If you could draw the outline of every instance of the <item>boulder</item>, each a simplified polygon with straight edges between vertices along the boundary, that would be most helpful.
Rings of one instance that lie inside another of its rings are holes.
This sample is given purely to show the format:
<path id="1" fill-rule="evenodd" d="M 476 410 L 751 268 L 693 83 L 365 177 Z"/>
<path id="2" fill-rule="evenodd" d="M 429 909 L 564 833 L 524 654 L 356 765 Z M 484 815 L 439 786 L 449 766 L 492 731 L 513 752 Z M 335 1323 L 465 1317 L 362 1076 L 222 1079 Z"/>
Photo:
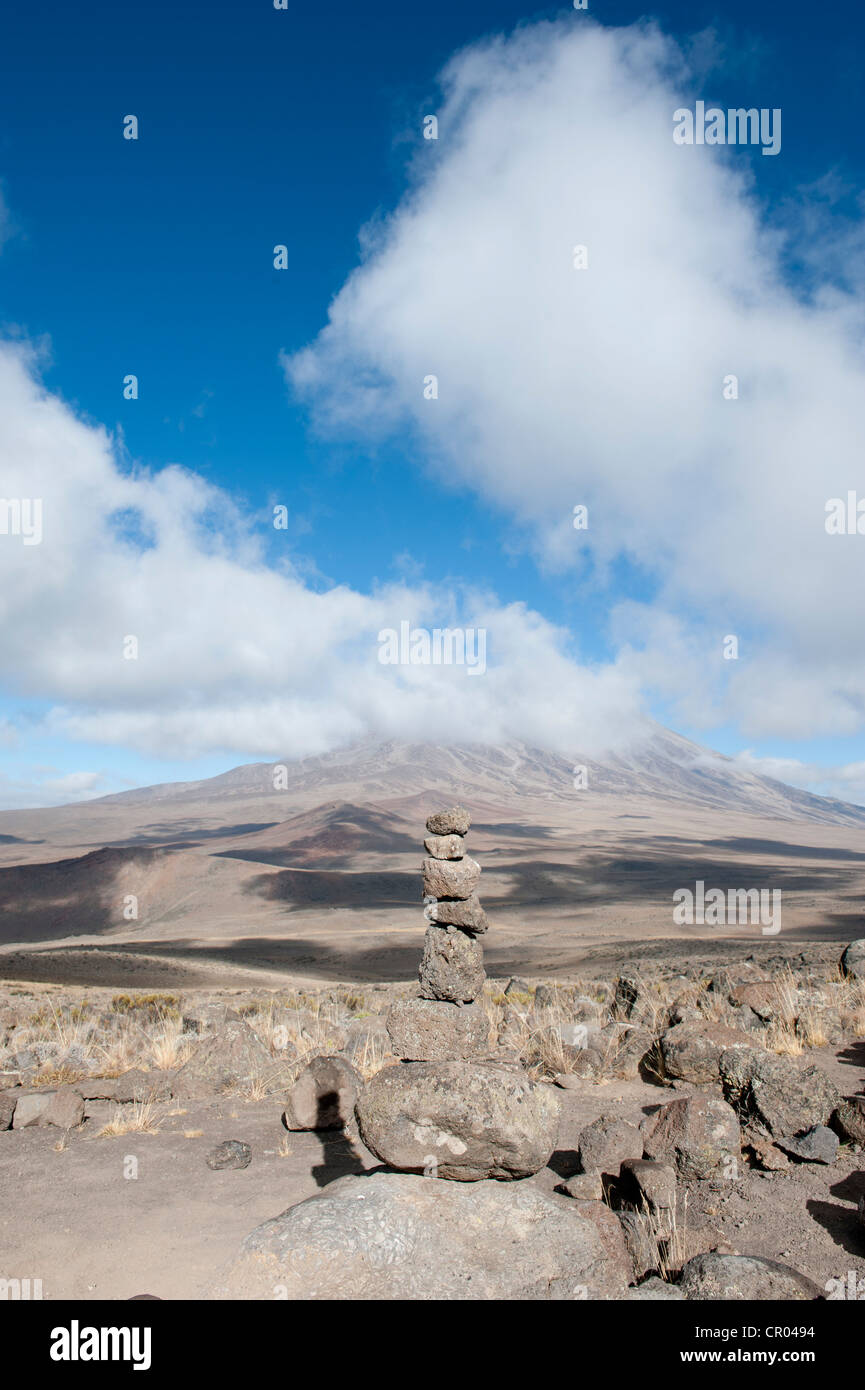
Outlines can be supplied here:
<path id="1" fill-rule="evenodd" d="M 475 893 L 479 882 L 481 871 L 480 865 L 469 856 L 457 861 L 445 861 L 428 857 L 422 860 L 423 880 L 423 895 L 437 899 L 454 899 L 465 900 Z"/>
<path id="2" fill-rule="evenodd" d="M 152 1073 L 134 1067 L 115 1079 L 112 1099 L 119 1103 L 144 1102 L 151 1100 L 167 1098 L 171 1093 L 171 1088 L 165 1074 L 158 1072 Z"/>
<path id="3" fill-rule="evenodd" d="M 465 842 L 463 837 L 455 834 L 449 835 L 432 835 L 424 840 L 424 846 L 428 855 L 434 858 L 445 860 L 458 860 L 462 858 L 465 852 Z"/>
<path id="4" fill-rule="evenodd" d="M 837 1134 L 826 1126 L 818 1125 L 797 1136 L 776 1139 L 777 1146 L 786 1153 L 802 1161 L 830 1165 L 834 1163 L 838 1155 L 839 1141 Z"/>
<path id="5" fill-rule="evenodd" d="M 251 1162 L 251 1146 L 243 1141 L 233 1140 L 226 1140 L 214 1148 L 208 1155 L 206 1159 L 207 1166 L 213 1170 L 236 1169 L 245 1169 Z"/>
<path id="6" fill-rule="evenodd" d="M 382 1069 L 367 1082 L 358 1100 L 356 1111 L 361 1137 L 371 1152 L 391 1167 L 406 1172 L 431 1171 L 438 1176 L 459 1181 L 527 1177 L 545 1166 L 556 1145 L 560 1103 L 552 1088 L 531 1081 L 519 1066 L 490 1062 L 449 1061 L 441 1063 L 412 1063 Z"/>
<path id="7" fill-rule="evenodd" d="M 618 1175 L 620 1167 L 626 1159 L 641 1158 L 643 1151 L 643 1138 L 638 1127 L 619 1117 L 611 1115 L 602 1115 L 582 1130 L 578 1140 L 578 1157 L 583 1173 L 597 1172 L 614 1177 Z"/>
<path id="8" fill-rule="evenodd" d="M 485 978 L 482 947 L 475 937 L 457 928 L 432 925 L 426 929 L 423 954 L 418 972 L 422 997 L 429 999 L 463 1003 L 472 1002 L 482 990 Z"/>
<path id="9" fill-rule="evenodd" d="M 666 1031 L 660 1039 L 660 1052 L 665 1075 L 700 1085 L 718 1083 L 720 1079 L 719 1069 L 721 1056 L 725 1050 L 753 1046 L 753 1040 L 744 1033 L 719 1024 L 709 1024 L 705 1022 L 682 1022 Z"/>
<path id="10" fill-rule="evenodd" d="M 463 807 L 455 806 L 446 810 L 430 815 L 426 822 L 426 829 L 430 834 L 440 836 L 456 835 L 465 836 L 470 828 L 471 820 L 469 812 Z"/>
<path id="11" fill-rule="evenodd" d="M 655 1044 L 655 1035 L 645 1028 L 638 1026 L 619 1028 L 611 1047 L 607 1042 L 607 1053 L 609 1069 L 617 1077 L 625 1079 L 635 1079 L 640 1076 L 643 1066 L 649 1059 Z M 608 1030 L 604 1030 L 597 1038 L 603 1038 Z M 616 1025 L 610 1025 L 613 1030 Z"/>
<path id="12" fill-rule="evenodd" d="M 578 1204 L 543 1192 L 534 1184 L 486 1182 L 470 1184 L 445 1183 L 413 1175 L 376 1172 L 364 1177 L 351 1175 L 331 1183 L 323 1194 L 306 1200 L 254 1230 L 212 1292 L 221 1299 L 273 1299 L 275 1287 L 288 1300 L 402 1301 L 615 1299 L 623 1296 L 631 1273 L 621 1243 L 615 1248 L 611 1233 L 583 1212 L 599 1203 Z"/>
<path id="13" fill-rule="evenodd" d="M 445 900 L 441 901 L 431 900 L 425 904 L 424 913 L 427 922 L 445 926 L 454 926 L 477 935 L 485 933 L 489 927 L 489 920 L 476 894 L 472 893 L 467 898 L 459 900 Z"/>
<path id="14" fill-rule="evenodd" d="M 22 1095 L 18 1098 L 12 1121 L 12 1129 L 17 1130 L 42 1124 L 54 1092 L 34 1092 Z"/>
<path id="15" fill-rule="evenodd" d="M 666 1227 L 671 1222 L 676 1209 L 677 1189 L 676 1171 L 671 1163 L 629 1158 L 623 1161 L 621 1168 L 620 1194 L 623 1200 L 639 1208 L 647 1207 Z"/>
<path id="16" fill-rule="evenodd" d="M 416 998 L 396 1001 L 388 1012 L 386 1023 L 393 1053 L 408 1061 L 439 1061 L 455 1058 L 481 1057 L 489 1053 L 489 1021 L 483 1006 L 476 1002 L 460 1006 L 446 1002 Z"/>
<path id="17" fill-rule="evenodd" d="M 684 1266 L 678 1285 L 688 1300 L 734 1301 L 808 1301 L 822 1297 L 823 1291 L 808 1278 L 792 1268 L 774 1261 L 754 1256 L 709 1253 L 696 1256 Z"/>
<path id="18" fill-rule="evenodd" d="M 191 1056 L 174 1074 L 171 1080 L 171 1092 L 176 1099 L 197 1099 L 224 1093 L 229 1090 L 245 1086 L 273 1071 L 272 1059 L 249 1025 L 242 1020 L 229 1020 L 220 1029 L 218 1033 L 200 1042 Z"/>
<path id="19" fill-rule="evenodd" d="M 770 981 L 757 981 L 738 985 L 731 991 L 730 1000 L 736 1006 L 749 1008 L 764 1022 L 768 1022 L 778 1017 L 782 1010 L 782 1001 L 778 986 Z"/>
<path id="20" fill-rule="evenodd" d="M 865 980 L 865 937 L 851 942 L 846 948 L 842 955 L 840 962 L 840 969 L 844 976 L 858 980 Z"/>
<path id="21" fill-rule="evenodd" d="M 577 1173 L 566 1181 L 557 1185 L 556 1191 L 575 1199 L 584 1201 L 593 1200 L 599 1201 L 603 1199 L 604 1193 L 602 1177 L 599 1171 Z"/>
<path id="22" fill-rule="evenodd" d="M 620 1018 L 641 1018 L 645 1012 L 647 1005 L 647 994 L 646 987 L 639 973 L 630 969 L 622 974 L 615 980 L 613 995 L 613 1008 Z"/>
<path id="23" fill-rule="evenodd" d="M 826 1124 L 842 1099 L 827 1074 L 815 1065 L 799 1067 L 792 1059 L 754 1049 L 724 1050 L 720 1060 L 719 1069 L 725 1096 L 740 1116 L 760 1125 L 771 1135 L 785 1137 L 797 1134 L 816 1125 Z"/>
<path id="24" fill-rule="evenodd" d="M 85 1106 L 83 1096 L 73 1087 L 63 1087 L 52 1094 L 47 1108 L 41 1122 L 68 1130 L 81 1124 L 84 1119 Z"/>
<path id="25" fill-rule="evenodd" d="M 333 1056 L 319 1056 L 312 1059 L 299 1075 L 288 1093 L 283 1119 L 287 1129 L 293 1131 L 312 1131 L 342 1128 L 353 1116 L 361 1081 L 356 1071 L 344 1058 Z"/>
<path id="26" fill-rule="evenodd" d="M 844 1098 L 839 1104 L 832 1118 L 833 1124 L 846 1142 L 865 1146 L 865 1096 Z"/>
<path id="27" fill-rule="evenodd" d="M 725 1101 L 713 1096 L 692 1096 L 675 1100 L 663 1106 L 647 1125 L 644 1135 L 644 1153 L 650 1159 L 672 1161 L 683 1178 L 700 1180 L 723 1177 L 733 1178 L 737 1177 L 741 1146 L 739 1125 L 735 1112 Z"/>

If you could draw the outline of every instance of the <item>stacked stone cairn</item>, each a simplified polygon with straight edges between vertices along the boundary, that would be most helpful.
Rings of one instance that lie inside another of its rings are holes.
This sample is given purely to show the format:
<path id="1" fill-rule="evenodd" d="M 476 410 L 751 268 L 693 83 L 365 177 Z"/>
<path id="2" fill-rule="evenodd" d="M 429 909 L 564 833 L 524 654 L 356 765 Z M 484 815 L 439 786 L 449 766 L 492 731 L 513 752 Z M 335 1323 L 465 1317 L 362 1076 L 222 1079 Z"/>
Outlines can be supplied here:
<path id="1" fill-rule="evenodd" d="M 544 1167 L 555 1146 L 560 1105 L 550 1087 L 532 1083 L 518 1063 L 493 1060 L 489 1040 L 489 1021 L 481 997 L 485 979 L 481 938 L 490 925 L 476 893 L 482 869 L 464 850 L 471 817 L 463 807 L 457 807 L 429 816 L 424 846 L 428 855 L 422 862 L 424 915 L 427 924 L 419 975 L 419 995 L 397 1001 L 388 1013 L 387 1026 L 394 1054 L 402 1064 L 382 1069 L 366 1084 L 356 1107 L 361 1135 L 368 1148 L 393 1169 L 464 1181 L 526 1177 Z"/>

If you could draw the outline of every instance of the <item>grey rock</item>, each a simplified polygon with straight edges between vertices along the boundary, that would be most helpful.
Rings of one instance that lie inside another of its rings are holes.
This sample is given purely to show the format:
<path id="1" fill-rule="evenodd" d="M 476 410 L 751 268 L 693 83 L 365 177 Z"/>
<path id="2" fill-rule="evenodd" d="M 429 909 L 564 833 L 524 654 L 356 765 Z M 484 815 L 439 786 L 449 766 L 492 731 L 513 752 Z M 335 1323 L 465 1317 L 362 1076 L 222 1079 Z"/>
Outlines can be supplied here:
<path id="1" fill-rule="evenodd" d="M 631 1202 L 638 1207 L 644 1206 L 658 1217 L 672 1216 L 676 1209 L 677 1195 L 676 1173 L 673 1164 L 643 1159 L 627 1159 L 622 1162 L 620 1191 L 623 1199 Z"/>
<path id="2" fill-rule="evenodd" d="M 22 1095 L 18 1098 L 12 1121 L 13 1131 L 42 1124 L 54 1092 L 36 1092 Z"/>
<path id="3" fill-rule="evenodd" d="M 423 894 L 438 899 L 453 899 L 466 900 L 476 892 L 480 878 L 481 871 L 480 864 L 467 856 L 458 861 L 447 861 L 431 858 L 424 858 L 422 862 L 423 880 Z"/>
<path id="4" fill-rule="evenodd" d="M 704 1022 L 682 1022 L 665 1032 L 660 1041 L 660 1051 L 665 1075 L 699 1084 L 719 1083 L 720 1077 L 720 1060 L 724 1051 L 742 1047 L 753 1048 L 753 1040 L 745 1034 L 719 1024 L 708 1024 Z"/>
<path id="5" fill-rule="evenodd" d="M 578 1173 L 556 1187 L 556 1191 L 578 1200 L 602 1200 L 604 1195 L 603 1181 L 600 1171 Z"/>
<path id="6" fill-rule="evenodd" d="M 838 1155 L 839 1141 L 837 1134 L 826 1126 L 818 1125 L 799 1135 L 788 1138 L 777 1138 L 776 1145 L 785 1152 L 803 1161 L 829 1165 L 834 1163 Z"/>
<path id="7" fill-rule="evenodd" d="M 655 1035 L 643 1027 L 635 1026 L 619 1030 L 608 1053 L 608 1061 L 609 1069 L 615 1076 L 626 1079 L 635 1079 L 639 1076 L 644 1065 L 651 1060 L 654 1051 Z"/>
<path id="8" fill-rule="evenodd" d="M 437 901 L 433 899 L 424 906 L 424 918 L 431 924 L 455 926 L 479 936 L 489 929 L 489 920 L 476 894 L 472 893 L 466 899 Z"/>
<path id="9" fill-rule="evenodd" d="M 753 1049 L 724 1050 L 720 1060 L 719 1069 L 725 1097 L 741 1116 L 759 1124 L 772 1136 L 787 1136 L 797 1134 L 816 1125 L 826 1124 L 841 1100 L 839 1093 L 825 1072 L 814 1064 L 800 1068 L 789 1058 Z"/>
<path id="10" fill-rule="evenodd" d="M 311 1131 L 341 1128 L 353 1118 L 354 1109 L 361 1083 L 360 1078 L 352 1066 L 343 1058 L 319 1056 L 312 1059 L 297 1078 L 288 1094 L 283 1118 L 286 1128 L 292 1131 Z"/>
<path id="11" fill-rule="evenodd" d="M 86 1078 L 76 1083 L 76 1088 L 85 1101 L 96 1100 L 116 1100 L 117 1082 L 116 1078 Z"/>
<path id="12" fill-rule="evenodd" d="M 171 1080 L 171 1092 L 177 1099 L 197 1099 L 219 1094 L 245 1086 L 273 1071 L 272 1059 L 251 1028 L 242 1020 L 228 1020 L 218 1033 L 201 1041 L 191 1056 L 174 1074 Z"/>
<path id="13" fill-rule="evenodd" d="M 750 1008 L 765 1024 L 779 1018 L 784 1008 L 781 993 L 775 983 L 767 980 L 739 984 L 731 991 L 730 1000 L 736 1006 Z"/>
<path id="14" fill-rule="evenodd" d="M 531 994 L 531 989 L 527 982 L 519 977 L 512 977 L 508 982 L 503 993 L 507 996 L 517 993 L 524 994 Z"/>
<path id="15" fill-rule="evenodd" d="M 845 1141 L 865 1147 L 865 1096 L 846 1098 L 839 1104 L 832 1118 L 835 1126 Z"/>
<path id="16" fill-rule="evenodd" d="M 471 820 L 469 812 L 463 807 L 455 806 L 446 810 L 430 815 L 426 822 L 426 830 L 433 835 L 449 835 L 453 834 L 465 836 L 470 828 Z"/>
<path id="17" fill-rule="evenodd" d="M 53 1093 L 41 1122 L 68 1130 L 80 1125 L 84 1118 L 85 1109 L 83 1096 L 72 1087 L 63 1087 Z"/>
<path id="18" fill-rule="evenodd" d="M 556 1007 L 560 993 L 554 986 L 542 984 L 536 987 L 533 1002 L 533 1007 L 535 1011 L 541 1011 L 551 1009 Z"/>
<path id="19" fill-rule="evenodd" d="M 207 1155 L 206 1164 L 211 1170 L 236 1169 L 245 1169 L 251 1162 L 251 1146 L 243 1141 L 233 1140 L 226 1140 L 219 1144 Z"/>
<path id="20" fill-rule="evenodd" d="M 643 1148 L 643 1137 L 637 1127 L 619 1116 L 602 1115 L 582 1130 L 578 1140 L 578 1159 L 584 1173 L 598 1172 L 617 1177 L 621 1165 L 627 1159 L 642 1158 Z"/>
<path id="21" fill-rule="evenodd" d="M 213 1033 L 223 1026 L 226 1021 L 239 1019 L 239 1014 L 223 1001 L 211 1001 L 191 1007 L 182 1014 L 182 1031 L 199 1034 Z"/>
<path id="22" fill-rule="evenodd" d="M 382 1069 L 367 1082 L 358 1100 L 356 1113 L 362 1139 L 371 1152 L 394 1169 L 412 1172 L 435 1171 L 438 1177 L 462 1181 L 529 1176 L 545 1166 L 556 1145 L 560 1103 L 552 1088 L 530 1081 L 520 1067 L 493 1062 L 450 1061 L 441 1063 L 414 1063 Z"/>
<path id="23" fill-rule="evenodd" d="M 685 1265 L 678 1285 L 688 1300 L 735 1301 L 771 1301 L 775 1300 L 808 1301 L 822 1297 L 823 1291 L 808 1278 L 792 1268 L 774 1261 L 754 1256 L 709 1253 L 696 1256 Z"/>
<path id="24" fill-rule="evenodd" d="M 290 1300 L 444 1300 L 449 1301 L 615 1299 L 623 1296 L 631 1273 L 620 1237 L 583 1212 L 602 1204 L 579 1205 L 544 1193 L 534 1184 L 486 1182 L 470 1184 L 442 1183 L 418 1176 L 377 1172 L 366 1177 L 348 1176 L 329 1185 L 325 1192 L 293 1207 L 252 1232 L 213 1292 L 217 1298 L 272 1299 L 275 1286 Z"/>
<path id="25" fill-rule="evenodd" d="M 637 972 L 629 970 L 620 975 L 616 980 L 614 985 L 613 1006 L 618 1015 L 623 1018 L 629 1018 L 640 1012 L 639 1003 L 645 995 L 645 986 L 640 976 Z"/>
<path id="26" fill-rule="evenodd" d="M 865 980 L 865 938 L 861 938 L 850 943 L 843 952 L 840 962 L 841 973 L 850 978 L 861 980 Z"/>
<path id="27" fill-rule="evenodd" d="M 451 861 L 461 859 L 465 852 L 465 842 L 462 836 L 454 834 L 448 835 L 431 835 L 424 840 L 424 846 L 429 856 L 438 859 Z"/>
<path id="28" fill-rule="evenodd" d="M 480 1057 L 489 1054 L 489 1021 L 483 1007 L 477 1002 L 460 1006 L 448 1002 L 419 999 L 396 1000 L 388 1013 L 386 1023 L 393 1053 L 407 1061 L 436 1061 L 454 1058 Z"/>
<path id="29" fill-rule="evenodd" d="M 431 925 L 425 933 L 424 949 L 419 971 L 421 993 L 424 998 L 459 1003 L 472 1002 L 482 991 L 485 978 L 482 946 L 473 936 L 456 928 Z"/>
<path id="30" fill-rule="evenodd" d="M 142 1102 L 167 1098 L 172 1092 L 166 1075 L 159 1072 L 146 1072 L 134 1067 L 115 1079 L 113 1098 L 117 1103 Z"/>
<path id="31" fill-rule="evenodd" d="M 644 1136 L 644 1153 L 650 1159 L 672 1161 L 683 1178 L 698 1180 L 723 1177 L 737 1178 L 741 1147 L 741 1136 L 736 1114 L 726 1102 L 715 1096 L 691 1096 L 675 1100 L 662 1107 L 647 1127 Z"/>

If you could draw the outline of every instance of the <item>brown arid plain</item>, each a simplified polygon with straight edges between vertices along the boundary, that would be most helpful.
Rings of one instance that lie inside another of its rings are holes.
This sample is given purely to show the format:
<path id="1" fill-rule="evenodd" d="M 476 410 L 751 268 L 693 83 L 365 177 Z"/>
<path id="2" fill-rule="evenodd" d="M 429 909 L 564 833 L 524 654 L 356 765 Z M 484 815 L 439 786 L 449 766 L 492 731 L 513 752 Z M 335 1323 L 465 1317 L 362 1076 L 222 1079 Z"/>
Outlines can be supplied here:
<path id="1" fill-rule="evenodd" d="M 559 1117 L 554 1152 L 511 1182 L 448 1182 L 410 1189 L 441 1194 L 437 1209 L 456 1249 L 467 1202 L 516 1202 L 510 1219 L 544 1226 L 542 1261 L 516 1268 L 506 1247 L 442 1296 L 400 1266 L 396 1274 L 405 1297 L 865 1297 L 865 955 L 845 948 L 865 937 L 865 809 L 785 787 L 659 728 L 646 744 L 600 761 L 515 745 L 502 749 L 371 743 L 322 757 L 245 766 L 203 782 L 152 787 L 65 807 L 0 813 L 0 1179 L 15 1196 L 0 1212 L 1 1280 L 38 1280 L 43 1298 L 396 1297 L 374 1261 L 297 1283 L 254 1245 L 267 1276 L 250 1276 L 250 1232 L 270 1232 L 317 1196 L 350 1205 L 362 1175 L 371 1210 L 402 1211 L 404 1177 L 378 1161 L 356 1095 L 387 1068 L 402 1066 L 385 1019 L 394 1002 L 414 998 L 424 931 L 419 870 L 427 817 L 458 802 L 471 810 L 468 852 L 483 869 L 480 891 L 490 924 L 483 943 L 486 1066 L 554 1095 Z M 780 931 L 767 935 L 755 924 L 675 925 L 672 895 L 699 882 L 710 888 L 781 892 Z M 334 1109 L 327 1121 L 303 1118 L 310 1095 Z M 561 1272 L 559 1219 L 570 1222 Z M 436 1280 L 435 1248 L 422 1257 Z"/>

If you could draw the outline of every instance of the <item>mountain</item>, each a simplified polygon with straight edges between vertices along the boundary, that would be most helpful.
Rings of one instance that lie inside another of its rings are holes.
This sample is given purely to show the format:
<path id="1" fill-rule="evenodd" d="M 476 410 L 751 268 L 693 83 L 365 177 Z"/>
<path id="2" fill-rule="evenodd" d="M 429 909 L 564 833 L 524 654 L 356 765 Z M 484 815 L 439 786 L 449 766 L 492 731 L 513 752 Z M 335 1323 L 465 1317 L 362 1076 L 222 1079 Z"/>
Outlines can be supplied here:
<path id="1" fill-rule="evenodd" d="M 210 779 L 143 788 L 64 807 L 0 813 L 0 948 L 53 942 L 84 949 L 211 961 L 233 958 L 256 970 L 264 959 L 315 974 L 396 977 L 417 952 L 419 871 L 424 818 L 442 804 L 463 801 L 473 814 L 470 848 L 484 868 L 483 897 L 498 930 L 487 940 L 491 962 L 518 968 L 527 958 L 553 972 L 576 960 L 591 941 L 682 935 L 672 922 L 671 893 L 699 878 L 709 886 L 781 888 L 786 932 L 861 936 L 864 808 L 800 791 L 746 769 L 658 726 L 646 741 L 602 759 L 561 755 L 527 745 L 457 747 L 370 741 L 322 756 L 245 765 Z"/>

